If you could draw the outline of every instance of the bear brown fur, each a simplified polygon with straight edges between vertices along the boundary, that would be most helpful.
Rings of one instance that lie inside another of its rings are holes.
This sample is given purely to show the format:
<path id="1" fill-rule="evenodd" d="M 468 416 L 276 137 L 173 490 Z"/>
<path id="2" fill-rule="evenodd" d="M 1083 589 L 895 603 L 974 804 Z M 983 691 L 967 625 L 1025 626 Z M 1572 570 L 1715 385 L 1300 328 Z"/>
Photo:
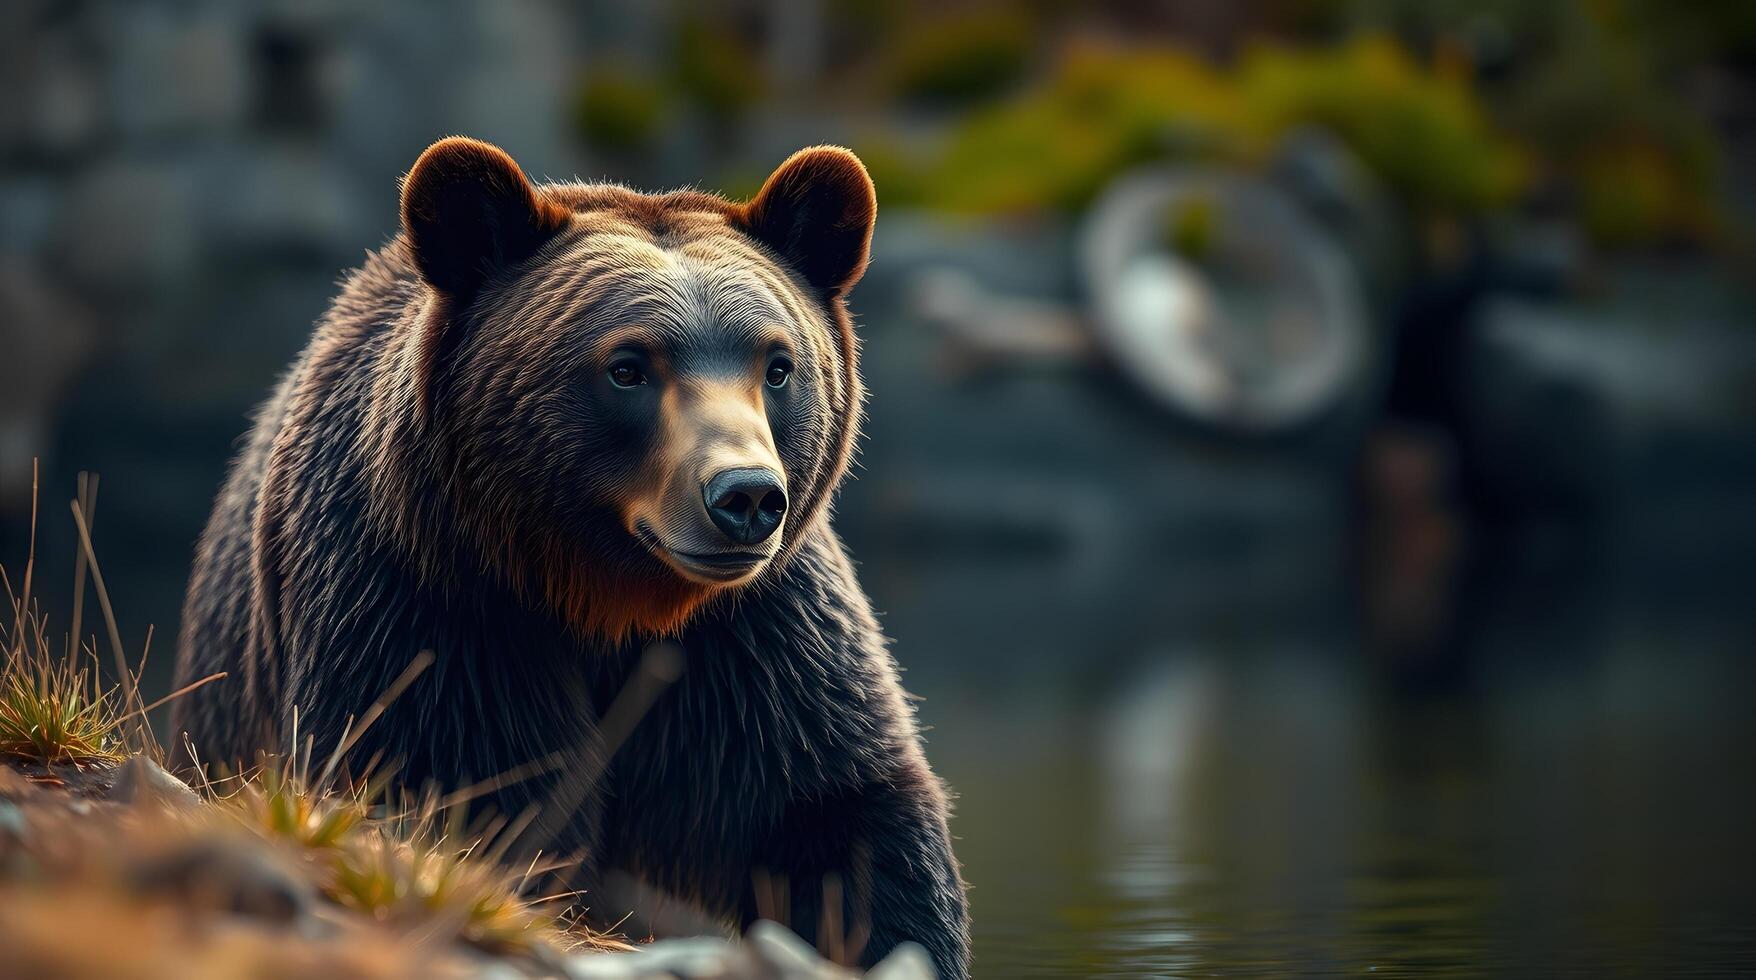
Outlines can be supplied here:
<path id="1" fill-rule="evenodd" d="M 862 405 L 857 342 L 843 299 L 865 268 L 876 205 L 869 177 L 851 152 L 822 146 L 792 156 L 747 204 L 689 191 L 649 195 L 610 185 L 533 184 L 502 150 L 454 137 L 424 152 L 403 182 L 402 232 L 349 276 L 308 346 L 260 412 L 200 542 L 179 641 L 179 684 L 225 670 L 230 677 L 179 701 L 173 720 L 203 763 L 244 762 L 299 735 L 332 746 L 423 650 L 435 659 L 352 748 L 349 758 L 396 760 L 401 781 L 461 786 L 534 766 L 547 774 L 501 787 L 490 802 L 503 814 L 538 808 L 539 844 L 582 857 L 579 875 L 587 889 L 620 875 L 740 928 L 767 914 L 814 940 L 819 922 L 841 922 L 867 965 L 907 939 L 924 945 L 944 978 L 968 975 L 967 908 L 947 829 L 947 795 L 927 764 L 911 706 L 827 511 L 854 448 Z M 617 695 L 642 688 L 655 642 L 673 650 L 681 670 L 630 729 Z M 598 905 L 592 914 L 612 921 L 626 910 Z"/>

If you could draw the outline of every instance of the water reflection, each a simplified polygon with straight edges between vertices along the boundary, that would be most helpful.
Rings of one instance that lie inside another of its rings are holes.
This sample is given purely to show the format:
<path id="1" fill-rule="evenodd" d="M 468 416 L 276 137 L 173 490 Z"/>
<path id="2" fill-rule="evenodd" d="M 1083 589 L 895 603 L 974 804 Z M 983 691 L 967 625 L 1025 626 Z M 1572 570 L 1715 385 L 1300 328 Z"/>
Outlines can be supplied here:
<path id="1" fill-rule="evenodd" d="M 1089 696 L 1076 686 L 1016 691 L 970 718 L 963 709 L 981 698 L 945 674 L 922 684 L 935 759 L 962 793 L 958 829 L 972 889 L 984 977 L 1316 974 L 1483 975 L 1715 974 L 1756 963 L 1749 873 L 1756 850 L 1747 831 L 1756 727 L 1742 702 L 1754 677 L 1744 658 L 1750 637 L 1729 607 L 1685 612 L 1606 590 L 1593 596 L 1605 622 L 1593 631 L 1533 618 L 1529 630 L 1489 631 L 1487 647 L 1472 652 L 1479 669 L 1462 688 L 1443 693 L 1391 683 L 1340 634 L 1281 634 L 1270 621 L 1254 634 L 1161 647 L 1112 675 Z M 1535 659 L 1523 642 L 1564 627 L 1574 647 Z"/>

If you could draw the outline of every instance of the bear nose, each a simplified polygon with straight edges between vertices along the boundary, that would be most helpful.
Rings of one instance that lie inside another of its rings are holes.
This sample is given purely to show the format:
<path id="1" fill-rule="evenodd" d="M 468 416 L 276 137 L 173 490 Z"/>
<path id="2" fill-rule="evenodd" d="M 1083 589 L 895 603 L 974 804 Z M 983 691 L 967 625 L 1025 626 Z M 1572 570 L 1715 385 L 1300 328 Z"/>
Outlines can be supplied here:
<path id="1" fill-rule="evenodd" d="M 726 537 L 739 544 L 752 545 L 767 540 L 781 524 L 787 505 L 785 493 L 777 476 L 766 468 L 739 468 L 722 471 L 710 479 L 704 487 L 703 496 L 710 519 Z"/>

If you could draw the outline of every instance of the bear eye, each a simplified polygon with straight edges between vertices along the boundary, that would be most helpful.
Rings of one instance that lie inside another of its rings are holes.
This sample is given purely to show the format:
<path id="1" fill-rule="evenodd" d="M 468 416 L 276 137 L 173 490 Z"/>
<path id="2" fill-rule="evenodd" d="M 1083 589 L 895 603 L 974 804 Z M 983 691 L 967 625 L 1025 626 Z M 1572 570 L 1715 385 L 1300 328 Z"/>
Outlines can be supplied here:
<path id="1" fill-rule="evenodd" d="M 766 382 L 769 387 L 778 389 L 785 386 L 794 369 L 793 363 L 787 358 L 783 356 L 774 359 L 769 365 L 766 375 Z"/>
<path id="2" fill-rule="evenodd" d="M 609 369 L 608 374 L 613 384 L 622 388 L 631 388 L 646 384 L 647 380 L 637 363 L 631 360 L 623 360 L 615 363 Z"/>

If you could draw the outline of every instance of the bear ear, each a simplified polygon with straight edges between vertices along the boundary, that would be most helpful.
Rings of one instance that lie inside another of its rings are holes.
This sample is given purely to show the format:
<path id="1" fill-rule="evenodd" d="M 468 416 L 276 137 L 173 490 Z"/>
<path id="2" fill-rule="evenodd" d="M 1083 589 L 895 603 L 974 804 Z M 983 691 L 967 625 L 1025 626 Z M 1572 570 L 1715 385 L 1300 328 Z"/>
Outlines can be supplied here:
<path id="1" fill-rule="evenodd" d="M 450 137 L 436 142 L 423 152 L 402 182 L 401 221 L 422 277 L 440 291 L 458 300 L 469 300 L 491 274 L 529 258 L 566 222 L 569 210 L 541 196 L 512 158 L 496 146 L 466 137 Z"/>
<path id="2" fill-rule="evenodd" d="M 851 151 L 832 145 L 800 149 L 772 173 L 754 198 L 744 206 L 739 217 L 743 230 L 779 253 L 813 285 L 832 294 L 841 294 L 858 282 L 867 264 L 876 210 L 875 189 L 863 164 Z"/>

